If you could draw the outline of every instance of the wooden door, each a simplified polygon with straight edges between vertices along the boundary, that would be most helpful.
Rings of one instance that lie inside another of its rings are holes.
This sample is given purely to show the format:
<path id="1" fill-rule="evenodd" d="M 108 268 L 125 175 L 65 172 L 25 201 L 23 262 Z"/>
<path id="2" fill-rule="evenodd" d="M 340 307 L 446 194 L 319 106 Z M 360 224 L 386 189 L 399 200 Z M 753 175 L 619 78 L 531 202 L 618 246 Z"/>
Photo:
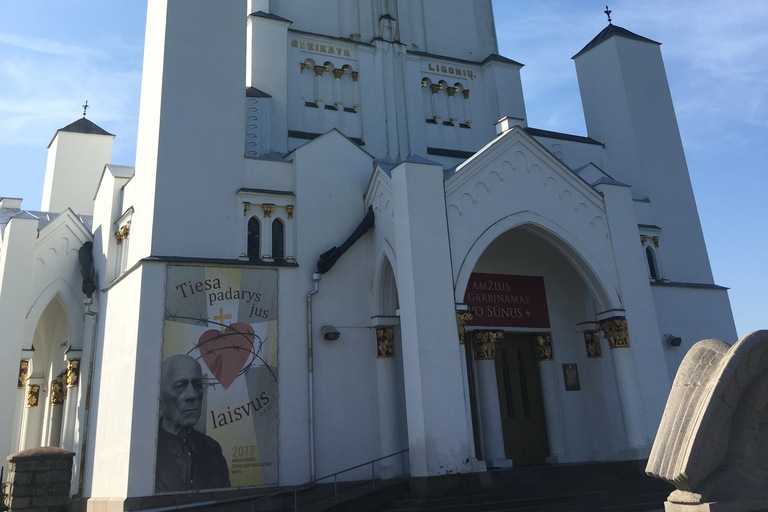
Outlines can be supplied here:
<path id="1" fill-rule="evenodd" d="M 506 334 L 497 344 L 495 357 L 497 381 L 506 458 L 511 459 L 515 465 L 526 465 L 543 464 L 549 453 L 542 394 L 537 361 L 535 353 L 533 335 Z"/>

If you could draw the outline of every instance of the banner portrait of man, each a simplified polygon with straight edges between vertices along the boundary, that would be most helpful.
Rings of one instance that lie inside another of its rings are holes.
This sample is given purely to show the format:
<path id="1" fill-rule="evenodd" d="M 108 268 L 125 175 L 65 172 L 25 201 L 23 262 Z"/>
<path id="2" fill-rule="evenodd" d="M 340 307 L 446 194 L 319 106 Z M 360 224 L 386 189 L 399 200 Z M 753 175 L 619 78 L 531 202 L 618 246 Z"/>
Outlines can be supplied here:
<path id="1" fill-rule="evenodd" d="M 268 269 L 251 269 L 173 265 L 168 267 L 165 300 L 165 313 L 159 405 L 159 417 L 155 483 L 156 493 L 246 486 L 276 485 L 278 481 L 277 440 L 278 429 L 277 382 L 277 271 Z"/>

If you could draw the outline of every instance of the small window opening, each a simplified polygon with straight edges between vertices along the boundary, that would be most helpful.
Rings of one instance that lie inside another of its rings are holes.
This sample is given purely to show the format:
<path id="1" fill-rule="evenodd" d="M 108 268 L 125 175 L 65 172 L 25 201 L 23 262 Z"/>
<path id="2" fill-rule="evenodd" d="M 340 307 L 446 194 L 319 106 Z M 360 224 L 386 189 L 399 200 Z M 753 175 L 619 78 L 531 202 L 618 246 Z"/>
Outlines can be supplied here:
<path id="1" fill-rule="evenodd" d="M 258 218 L 254 216 L 249 219 L 248 226 L 247 254 L 249 259 L 253 260 L 259 258 L 260 248 L 260 224 Z"/>
<path id="2" fill-rule="evenodd" d="M 285 258 L 284 243 L 284 226 L 281 220 L 275 219 L 272 224 L 272 255 L 274 260 L 281 260 Z"/>
<path id="3" fill-rule="evenodd" d="M 654 254 L 652 249 L 649 246 L 646 250 L 646 254 L 648 265 L 650 278 L 657 280 L 658 278 L 658 274 L 656 266 Z"/>

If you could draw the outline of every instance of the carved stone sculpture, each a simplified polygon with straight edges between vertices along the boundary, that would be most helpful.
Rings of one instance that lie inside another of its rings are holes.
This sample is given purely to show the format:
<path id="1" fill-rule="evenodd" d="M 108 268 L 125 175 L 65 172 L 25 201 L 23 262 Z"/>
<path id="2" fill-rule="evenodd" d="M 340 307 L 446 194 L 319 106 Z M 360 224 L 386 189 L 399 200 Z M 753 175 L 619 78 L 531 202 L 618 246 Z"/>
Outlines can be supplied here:
<path id="1" fill-rule="evenodd" d="M 697 343 L 689 351 L 678 370 L 646 469 L 648 474 L 668 481 L 676 487 L 665 504 L 666 512 L 755 512 L 768 510 L 768 330 L 752 332 L 732 346 L 718 340 L 704 340 Z"/>

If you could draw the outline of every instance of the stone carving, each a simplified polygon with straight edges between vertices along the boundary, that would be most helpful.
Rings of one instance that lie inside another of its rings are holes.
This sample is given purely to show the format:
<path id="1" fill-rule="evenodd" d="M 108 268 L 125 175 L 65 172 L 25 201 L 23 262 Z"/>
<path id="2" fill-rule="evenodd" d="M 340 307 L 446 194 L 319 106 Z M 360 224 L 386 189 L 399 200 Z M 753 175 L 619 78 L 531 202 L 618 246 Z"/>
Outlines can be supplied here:
<path id="1" fill-rule="evenodd" d="M 553 360 L 553 353 L 552 346 L 551 335 L 547 334 L 541 334 L 534 337 L 537 360 L 540 361 L 549 361 Z"/>
<path id="2" fill-rule="evenodd" d="M 377 345 L 377 358 L 390 358 L 395 357 L 394 328 L 390 326 L 376 327 Z"/>
<path id="3" fill-rule="evenodd" d="M 482 332 L 474 332 L 474 340 L 475 360 L 492 360 L 495 358 L 496 344 L 499 339 L 503 337 L 503 332 L 486 331 Z"/>
<path id="4" fill-rule="evenodd" d="M 620 348 L 628 348 L 630 345 L 626 318 L 620 317 L 615 317 L 603 321 L 597 324 L 597 330 L 600 330 L 608 341 L 611 349 Z"/>
<path id="5" fill-rule="evenodd" d="M 600 331 L 592 330 L 583 332 L 586 348 L 588 358 L 602 358 L 602 347 L 600 341 Z"/>
<path id="6" fill-rule="evenodd" d="M 646 469 L 648 474 L 672 483 L 676 488 L 665 504 L 666 512 L 754 512 L 768 510 L 768 330 L 752 332 L 732 346 L 718 340 L 703 340 L 693 346 L 684 359 L 677 373 Z"/>
<path id="7" fill-rule="evenodd" d="M 466 323 L 474 318 L 471 312 L 456 312 L 457 321 L 457 325 L 460 344 L 464 345 L 465 341 L 465 336 L 467 331 L 466 327 Z"/>

